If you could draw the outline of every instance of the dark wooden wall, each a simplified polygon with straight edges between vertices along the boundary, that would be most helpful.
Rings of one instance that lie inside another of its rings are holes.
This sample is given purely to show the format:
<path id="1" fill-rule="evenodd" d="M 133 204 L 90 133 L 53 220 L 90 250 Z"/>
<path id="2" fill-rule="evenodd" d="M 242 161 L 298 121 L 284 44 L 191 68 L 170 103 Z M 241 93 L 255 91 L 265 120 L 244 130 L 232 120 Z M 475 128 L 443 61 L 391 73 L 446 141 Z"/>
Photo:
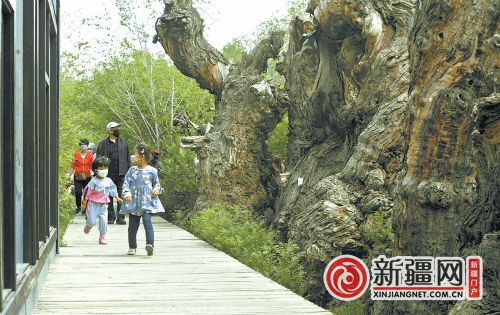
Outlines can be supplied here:
<path id="1" fill-rule="evenodd" d="M 2 14 L 0 20 L 1 35 L 0 76 L 1 93 L 0 112 L 0 266 L 0 311 L 4 314 L 17 313 L 21 310 L 31 308 L 24 304 L 43 274 L 43 268 L 58 245 L 58 224 L 59 94 L 59 0 L 0 0 Z"/>

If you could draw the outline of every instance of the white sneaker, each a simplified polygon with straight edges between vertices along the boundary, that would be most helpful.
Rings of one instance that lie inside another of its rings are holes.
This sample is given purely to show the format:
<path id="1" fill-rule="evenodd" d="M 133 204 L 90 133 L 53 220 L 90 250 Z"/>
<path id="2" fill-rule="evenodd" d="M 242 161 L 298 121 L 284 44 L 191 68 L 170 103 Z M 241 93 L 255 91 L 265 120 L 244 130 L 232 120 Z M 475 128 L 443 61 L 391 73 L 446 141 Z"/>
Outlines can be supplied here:
<path id="1" fill-rule="evenodd" d="M 154 251 L 154 247 L 152 245 L 148 244 L 147 244 L 145 249 L 146 249 L 148 256 L 152 256 Z"/>

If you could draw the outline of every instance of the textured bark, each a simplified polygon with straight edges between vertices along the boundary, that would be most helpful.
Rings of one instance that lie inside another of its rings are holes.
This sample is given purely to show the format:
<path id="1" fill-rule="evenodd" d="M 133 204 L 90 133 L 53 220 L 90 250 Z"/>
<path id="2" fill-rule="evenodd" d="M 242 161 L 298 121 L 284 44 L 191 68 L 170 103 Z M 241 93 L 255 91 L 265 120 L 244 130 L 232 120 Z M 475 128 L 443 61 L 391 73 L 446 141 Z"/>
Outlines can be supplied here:
<path id="1" fill-rule="evenodd" d="M 195 206 L 195 212 L 214 204 L 227 202 L 232 205 L 251 209 L 263 214 L 265 210 L 273 206 L 274 199 L 277 193 L 277 183 L 278 175 L 272 166 L 273 158 L 269 153 L 265 142 L 267 135 L 280 121 L 288 105 L 288 101 L 286 97 L 262 80 L 262 75 L 241 74 L 238 68 L 233 68 L 228 77 L 228 81 L 210 132 L 204 136 L 182 138 L 182 147 L 187 147 L 195 149 L 199 158 L 200 194 Z"/>
<path id="2" fill-rule="evenodd" d="M 412 1 L 318 1 L 310 1 L 308 10 L 314 17 L 314 27 L 307 36 L 299 37 L 306 23 L 296 19 L 291 22 L 289 50 L 280 68 L 287 79 L 286 84 L 293 102 L 289 112 L 290 129 L 288 169 L 293 168 L 289 180 L 276 205 L 276 215 L 272 225 L 280 231 L 284 241 L 296 243 L 306 252 L 306 268 L 315 275 L 307 292 L 313 301 L 325 305 L 331 298 L 324 288 L 322 278 L 323 270 L 331 259 L 341 254 L 366 255 L 366 247 L 363 243 L 363 232 L 367 216 L 377 210 L 392 210 L 393 204 L 389 189 L 402 169 L 406 143 L 405 134 L 409 79 L 408 43 L 405 33 L 413 8 Z M 304 185 L 298 186 L 298 177 L 304 177 Z"/>
<path id="3" fill-rule="evenodd" d="M 392 219 L 396 240 L 395 255 L 456 256 L 480 255 L 484 257 L 485 275 L 485 296 L 481 302 L 429 302 L 411 301 L 366 303 L 365 314 L 484 314 L 499 310 L 499 289 L 497 260 L 500 255 L 498 245 L 500 190 L 498 160 L 500 98 L 497 93 L 499 72 L 499 1 L 417 1 L 415 13 L 412 1 L 332 1 L 312 0 L 308 8 L 315 18 L 313 34 L 296 46 L 301 22 L 292 20 L 290 53 L 281 66 L 295 104 L 290 109 L 290 150 L 295 158 L 288 162 L 294 167 L 286 188 L 278 200 L 273 225 L 280 230 L 284 240 L 298 244 L 306 253 L 308 270 L 321 274 L 327 262 L 340 253 L 363 256 L 363 230 L 368 213 L 381 208 L 392 210 Z M 316 302 L 325 303 L 329 297 L 319 276 L 308 292 Z M 297 186 L 297 177 L 304 177 L 305 185 Z M 339 213 L 341 208 L 350 209 L 345 215 Z"/>
<path id="4" fill-rule="evenodd" d="M 284 32 L 272 32 L 254 48 L 250 54 L 245 54 L 239 64 L 231 65 L 222 55 L 206 42 L 202 35 L 203 22 L 189 0 L 165 1 L 165 13 L 157 20 L 156 29 L 166 51 L 183 74 L 195 78 L 202 88 L 207 89 L 218 97 L 215 104 L 216 114 L 209 132 L 205 135 L 181 138 L 181 146 L 195 150 L 199 159 L 198 170 L 200 187 L 199 196 L 194 207 L 195 213 L 217 203 L 226 203 L 253 210 L 262 214 L 269 208 L 274 208 L 274 200 L 278 192 L 278 174 L 272 166 L 273 158 L 266 148 L 267 136 L 281 120 L 290 105 L 287 94 L 266 82 L 263 75 L 269 58 L 276 58 L 283 43 Z"/>
<path id="5" fill-rule="evenodd" d="M 444 256 L 455 256 L 480 255 L 484 257 L 485 281 L 483 300 L 478 302 L 462 302 L 453 307 L 452 314 L 484 314 L 499 310 L 498 258 L 500 254 L 498 246 L 489 248 L 489 244 L 496 244 L 499 227 L 499 196 L 497 144 L 499 98 L 497 94 L 500 63 L 498 41 L 500 3 L 496 1 L 445 1 L 429 0 L 420 2 L 410 27 L 409 42 L 411 62 L 410 113 L 407 132 L 410 136 L 404 173 L 396 191 L 397 200 L 393 218 L 393 226 L 397 239 L 396 254 Z M 446 307 L 437 303 L 420 303 L 426 306 L 425 315 L 448 311 Z M 412 303 L 394 303 L 394 308 L 404 308 Z M 393 311 L 389 314 L 411 314 Z M 372 312 L 383 314 L 388 312 Z"/>

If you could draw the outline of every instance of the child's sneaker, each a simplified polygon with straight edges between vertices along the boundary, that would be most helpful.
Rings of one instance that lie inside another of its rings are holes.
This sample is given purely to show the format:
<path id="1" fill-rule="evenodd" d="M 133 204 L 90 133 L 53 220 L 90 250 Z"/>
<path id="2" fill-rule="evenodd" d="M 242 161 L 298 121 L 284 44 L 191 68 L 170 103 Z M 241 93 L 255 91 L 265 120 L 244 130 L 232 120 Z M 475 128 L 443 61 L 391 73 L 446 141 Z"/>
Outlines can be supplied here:
<path id="1" fill-rule="evenodd" d="M 152 256 L 154 251 L 154 247 L 152 245 L 148 244 L 146 246 L 147 255 L 150 256 Z"/>
<path id="2" fill-rule="evenodd" d="M 135 255 L 136 251 L 136 249 L 134 248 L 130 248 L 127 253 L 129 255 Z"/>
<path id="3" fill-rule="evenodd" d="M 84 233 L 87 234 L 89 233 L 92 227 L 87 225 L 85 225 L 84 229 Z"/>
<path id="4" fill-rule="evenodd" d="M 99 240 L 99 244 L 106 245 L 107 243 L 105 239 L 105 235 L 103 234 L 101 234 Z"/>

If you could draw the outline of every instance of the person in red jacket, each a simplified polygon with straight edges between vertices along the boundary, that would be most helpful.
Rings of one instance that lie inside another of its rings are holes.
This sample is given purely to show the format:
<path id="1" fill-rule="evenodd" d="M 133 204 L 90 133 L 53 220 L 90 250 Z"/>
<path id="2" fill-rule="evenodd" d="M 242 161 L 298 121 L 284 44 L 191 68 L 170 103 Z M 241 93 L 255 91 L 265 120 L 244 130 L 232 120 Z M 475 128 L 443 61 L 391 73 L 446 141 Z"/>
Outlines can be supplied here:
<path id="1" fill-rule="evenodd" d="M 92 164 L 94 160 L 94 155 L 88 149 L 89 141 L 86 139 L 81 139 L 79 144 L 81 149 L 74 153 L 72 161 L 71 168 L 73 170 L 75 190 L 76 208 L 76 215 L 81 211 L 82 200 L 82 196 L 83 190 L 91 180 L 91 172 Z"/>

